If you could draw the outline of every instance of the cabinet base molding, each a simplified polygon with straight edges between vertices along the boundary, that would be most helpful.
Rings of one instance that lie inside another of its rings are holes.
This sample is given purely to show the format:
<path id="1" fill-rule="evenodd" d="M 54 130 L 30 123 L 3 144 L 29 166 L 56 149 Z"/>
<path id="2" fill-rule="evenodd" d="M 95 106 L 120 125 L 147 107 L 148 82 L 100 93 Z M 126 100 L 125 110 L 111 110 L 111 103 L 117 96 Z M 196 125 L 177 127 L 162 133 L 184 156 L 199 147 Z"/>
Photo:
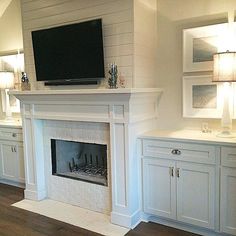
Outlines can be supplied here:
<path id="1" fill-rule="evenodd" d="M 141 221 L 141 211 L 139 210 L 132 214 L 131 216 L 114 212 L 111 212 L 111 222 L 114 224 L 121 225 L 127 228 L 132 228 L 132 229 L 136 227 Z"/>
<path id="2" fill-rule="evenodd" d="M 25 184 L 23 183 L 12 181 L 4 179 L 0 179 L 0 183 L 10 185 L 24 189 L 25 188 Z"/>
<path id="3" fill-rule="evenodd" d="M 176 221 L 172 220 L 168 220 L 147 214 L 144 213 L 143 215 L 143 219 L 142 220 L 146 222 L 152 222 L 164 225 L 170 227 L 171 227 L 185 231 L 205 236 L 225 236 L 225 234 L 210 230 L 204 229 L 200 227 L 193 226 Z"/>

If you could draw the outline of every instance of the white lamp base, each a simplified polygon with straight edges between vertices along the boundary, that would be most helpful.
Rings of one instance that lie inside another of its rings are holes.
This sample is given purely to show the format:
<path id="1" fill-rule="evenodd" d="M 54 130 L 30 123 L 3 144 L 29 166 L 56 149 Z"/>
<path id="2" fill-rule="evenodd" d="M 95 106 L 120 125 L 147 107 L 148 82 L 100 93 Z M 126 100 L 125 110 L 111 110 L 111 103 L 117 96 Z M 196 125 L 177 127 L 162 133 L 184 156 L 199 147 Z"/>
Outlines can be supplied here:
<path id="1" fill-rule="evenodd" d="M 224 97 L 223 110 L 221 122 L 222 131 L 216 135 L 217 137 L 226 138 L 232 138 L 236 136 L 231 132 L 232 126 L 232 121 L 230 109 L 230 99 L 232 91 L 231 92 L 231 87 L 230 83 L 226 82 L 224 84 Z"/>
<path id="2" fill-rule="evenodd" d="M 236 135 L 229 131 L 223 131 L 219 133 L 215 136 L 222 138 L 232 138 L 236 137 Z"/>

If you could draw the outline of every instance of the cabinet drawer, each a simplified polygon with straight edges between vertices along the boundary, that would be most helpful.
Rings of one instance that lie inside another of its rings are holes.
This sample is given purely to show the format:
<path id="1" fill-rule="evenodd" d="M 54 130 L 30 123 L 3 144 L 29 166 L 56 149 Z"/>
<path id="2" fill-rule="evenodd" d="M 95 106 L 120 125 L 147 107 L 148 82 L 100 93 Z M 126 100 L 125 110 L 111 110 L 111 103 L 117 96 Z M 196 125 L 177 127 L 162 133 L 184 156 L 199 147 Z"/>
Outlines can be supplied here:
<path id="1" fill-rule="evenodd" d="M 236 147 L 221 147 L 221 163 L 223 166 L 232 167 L 236 167 Z"/>
<path id="2" fill-rule="evenodd" d="M 20 141 L 24 140 L 23 139 L 22 136 L 22 132 L 20 132 L 20 130 L 13 131 L 7 130 L 0 130 L 0 139 L 5 140 Z"/>
<path id="3" fill-rule="evenodd" d="M 210 145 L 192 144 L 189 143 L 173 142 L 154 140 L 143 140 L 143 154 L 144 156 L 148 156 L 162 158 L 166 158 L 176 160 L 180 160 L 193 162 L 200 163 L 214 164 L 215 162 L 215 147 Z"/>

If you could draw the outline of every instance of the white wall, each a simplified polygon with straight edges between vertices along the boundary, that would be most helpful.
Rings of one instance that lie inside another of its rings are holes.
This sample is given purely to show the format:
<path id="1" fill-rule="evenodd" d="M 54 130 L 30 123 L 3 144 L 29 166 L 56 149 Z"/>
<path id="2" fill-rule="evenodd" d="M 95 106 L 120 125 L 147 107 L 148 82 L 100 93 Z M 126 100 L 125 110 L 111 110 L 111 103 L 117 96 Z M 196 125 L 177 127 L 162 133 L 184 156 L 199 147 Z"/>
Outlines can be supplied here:
<path id="1" fill-rule="evenodd" d="M 14 0 L 10 1 L 5 1 L 1 2 L 0 7 L 1 7 L 0 12 L 1 12 L 0 21 L 0 31 L 1 29 L 0 38 L 0 56 L 3 55 L 8 55 L 12 53 L 12 52 L 16 53 L 18 49 L 23 49 L 22 23 L 21 17 L 20 0 Z M 0 119 L 3 119 L 5 116 L 3 112 L 2 111 L 2 106 L 1 95 L 0 97 Z M 21 115 L 17 112 L 14 116 L 18 117 Z"/>
<path id="2" fill-rule="evenodd" d="M 133 87 L 155 87 L 156 69 L 156 37 L 157 33 L 156 20 L 157 14 L 156 4 L 156 0 L 134 0 L 134 78 Z"/>
<path id="3" fill-rule="evenodd" d="M 210 127 L 218 129 L 220 126 L 220 119 L 188 119 L 182 117 L 182 77 L 183 73 L 182 68 L 182 30 L 185 28 L 190 28 L 217 23 L 226 22 L 228 13 L 236 10 L 236 0 L 186 0 L 157 0 L 157 67 L 156 86 L 164 88 L 164 92 L 160 102 L 159 117 L 157 121 L 159 129 L 189 128 L 200 129 L 202 122 L 209 122 Z M 233 125 L 236 129 L 236 124 Z"/>
<path id="4" fill-rule="evenodd" d="M 1 31 L 0 36 L 0 54 L 6 52 L 23 48 L 22 27 L 21 15 L 20 4 L 20 0 L 12 0 L 0 18 L 0 27 Z"/>

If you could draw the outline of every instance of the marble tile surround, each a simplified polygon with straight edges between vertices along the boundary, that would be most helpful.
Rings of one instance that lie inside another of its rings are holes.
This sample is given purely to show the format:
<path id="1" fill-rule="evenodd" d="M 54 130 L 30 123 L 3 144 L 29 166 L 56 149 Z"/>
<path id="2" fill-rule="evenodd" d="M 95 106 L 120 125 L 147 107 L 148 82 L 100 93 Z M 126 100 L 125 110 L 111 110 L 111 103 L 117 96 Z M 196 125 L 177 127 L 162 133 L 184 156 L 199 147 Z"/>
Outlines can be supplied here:
<path id="1" fill-rule="evenodd" d="M 109 126 L 107 123 L 83 122 L 61 121 L 52 121 L 46 120 L 43 125 L 44 141 L 45 172 L 48 198 L 88 209 L 106 214 L 110 214 L 111 210 L 111 200 L 110 175 L 109 171 L 110 163 L 109 138 Z M 91 143 L 106 144 L 108 148 L 107 152 L 108 158 L 108 186 L 103 186 L 67 178 L 56 176 L 51 173 L 52 168 L 51 159 L 51 139 L 59 139 L 71 141 L 84 142 Z"/>

